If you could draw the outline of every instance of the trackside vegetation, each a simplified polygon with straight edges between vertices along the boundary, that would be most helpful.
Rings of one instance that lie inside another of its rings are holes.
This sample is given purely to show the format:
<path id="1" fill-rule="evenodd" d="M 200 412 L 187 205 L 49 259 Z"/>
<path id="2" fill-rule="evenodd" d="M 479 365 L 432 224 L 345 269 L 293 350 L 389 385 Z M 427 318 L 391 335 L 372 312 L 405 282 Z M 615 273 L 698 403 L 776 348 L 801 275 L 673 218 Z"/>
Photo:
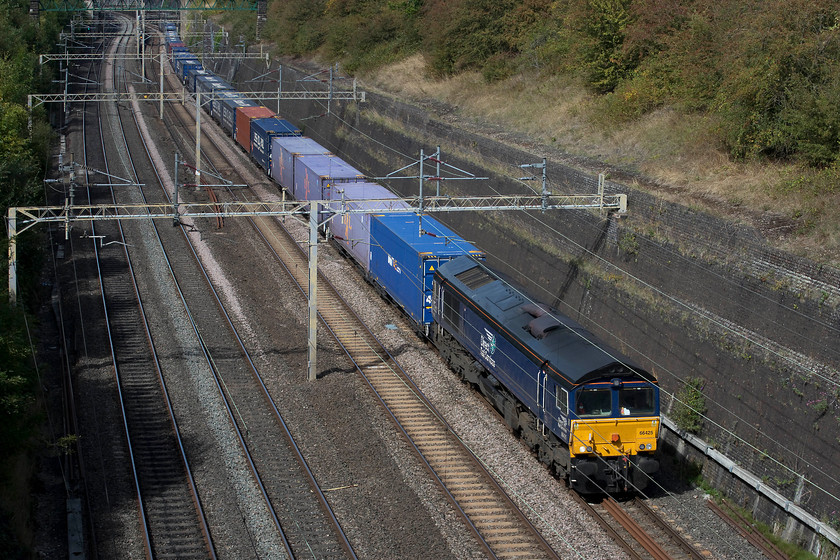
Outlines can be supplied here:
<path id="1" fill-rule="evenodd" d="M 433 98 L 457 107 L 465 116 L 494 123 L 528 135 L 535 141 L 653 179 L 658 183 L 685 187 L 695 202 L 713 211 L 744 216 L 742 210 L 772 213 L 790 226 L 791 237 L 776 240 L 784 248 L 823 262 L 840 263 L 840 229 L 833 212 L 840 199 L 840 77 L 840 0 L 362 0 L 271 0 L 261 38 L 275 45 L 279 54 L 339 63 L 343 71 L 408 98 Z M 224 15 L 235 34 L 248 38 L 251 21 Z"/>
<path id="2" fill-rule="evenodd" d="M 284 53 L 300 55 L 316 53 L 343 64 L 348 72 L 369 69 L 419 51 L 426 57 L 431 71 L 441 77 L 467 70 L 480 70 L 487 81 L 499 80 L 535 67 L 542 75 L 574 74 L 583 78 L 593 90 L 609 98 L 614 118 L 632 119 L 667 105 L 688 112 L 709 112 L 717 117 L 719 137 L 735 158 L 792 158 L 817 166 L 836 166 L 840 152 L 840 114 L 835 109 L 840 101 L 840 7 L 838 1 L 793 0 L 540 0 L 275 0 L 270 6 L 265 33 Z"/>
<path id="3" fill-rule="evenodd" d="M 34 326 L 31 319 L 27 322 L 24 313 L 34 311 L 39 304 L 35 296 L 41 263 L 37 233 L 21 236 L 18 246 L 18 271 L 20 299 L 24 304 L 14 308 L 8 304 L 7 234 L 5 219 L 9 207 L 44 203 L 43 184 L 52 133 L 43 111 L 35 111 L 32 132 L 28 129 L 27 95 L 32 92 L 51 92 L 53 74 L 39 65 L 38 54 L 53 51 L 67 15 L 42 15 L 39 22 L 29 17 L 29 2 L 25 0 L 0 0 L 0 209 L 3 215 L 3 233 L 0 237 L 0 253 L 3 257 L 0 266 L 0 450 L 0 549 L 4 558 L 25 558 L 31 542 L 28 490 L 33 464 L 29 453 L 38 445 L 37 430 L 39 414 L 36 395 L 37 372 L 34 365 L 29 334 Z"/>

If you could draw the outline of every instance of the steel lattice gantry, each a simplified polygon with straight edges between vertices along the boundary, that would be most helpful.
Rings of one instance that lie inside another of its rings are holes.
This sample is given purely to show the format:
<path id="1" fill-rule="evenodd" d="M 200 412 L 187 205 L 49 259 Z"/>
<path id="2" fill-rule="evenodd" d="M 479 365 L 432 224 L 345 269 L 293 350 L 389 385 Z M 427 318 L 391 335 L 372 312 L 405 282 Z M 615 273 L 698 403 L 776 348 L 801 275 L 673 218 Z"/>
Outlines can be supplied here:
<path id="1" fill-rule="evenodd" d="M 72 222 L 123 219 L 158 219 L 177 220 L 191 218 L 264 216 L 300 216 L 309 213 L 309 306 L 308 377 L 310 381 L 316 380 L 317 346 L 317 286 L 318 206 L 329 208 L 333 217 L 346 214 L 367 213 L 371 211 L 351 207 L 349 200 L 331 201 L 230 202 L 218 203 L 195 203 L 75 206 L 37 207 L 9 207 L 7 223 L 9 243 L 9 284 L 10 302 L 16 305 L 16 238 L 22 232 L 39 223 L 60 223 L 65 225 L 67 236 Z M 376 213 L 431 212 L 453 212 L 468 211 L 593 209 L 626 212 L 627 194 L 604 195 L 602 191 L 597 194 L 575 195 L 550 195 L 476 196 L 454 197 L 444 196 L 414 197 L 365 201 L 377 204 Z M 18 230 L 18 214 L 21 218 L 21 226 Z M 407 209 L 400 202 L 408 204 L 411 208 Z"/>

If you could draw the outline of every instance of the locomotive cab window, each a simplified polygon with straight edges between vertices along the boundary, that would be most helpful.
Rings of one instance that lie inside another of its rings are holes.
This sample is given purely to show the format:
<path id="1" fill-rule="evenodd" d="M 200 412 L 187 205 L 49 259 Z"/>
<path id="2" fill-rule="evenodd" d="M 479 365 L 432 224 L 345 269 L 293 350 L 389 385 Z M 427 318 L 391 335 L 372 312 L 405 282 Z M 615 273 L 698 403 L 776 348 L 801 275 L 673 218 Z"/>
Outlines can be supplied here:
<path id="1" fill-rule="evenodd" d="M 634 387 L 622 386 L 619 392 L 619 411 L 622 416 L 649 415 L 655 413 L 655 390 L 651 387 Z"/>
<path id="2" fill-rule="evenodd" d="M 576 412 L 578 416 L 597 417 L 603 417 L 610 416 L 612 412 L 612 392 L 610 388 L 585 388 L 578 390 L 576 400 Z"/>

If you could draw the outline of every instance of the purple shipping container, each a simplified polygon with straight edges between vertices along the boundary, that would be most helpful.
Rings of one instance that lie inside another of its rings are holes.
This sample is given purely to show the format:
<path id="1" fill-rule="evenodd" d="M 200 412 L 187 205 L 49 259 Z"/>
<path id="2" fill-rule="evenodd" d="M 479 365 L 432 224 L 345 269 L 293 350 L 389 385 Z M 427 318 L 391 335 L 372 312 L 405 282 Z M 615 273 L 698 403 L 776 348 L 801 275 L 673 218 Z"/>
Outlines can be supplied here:
<path id="1" fill-rule="evenodd" d="M 312 139 L 307 137 L 276 137 L 272 139 L 271 164 L 271 176 L 284 188 L 293 195 L 295 160 L 302 155 L 330 155 L 329 151 Z"/>
<path id="2" fill-rule="evenodd" d="M 360 182 L 366 181 L 364 175 L 337 156 L 331 155 L 301 155 L 295 161 L 293 196 L 299 200 L 329 200 L 329 190 L 335 183 Z"/>
<path id="3" fill-rule="evenodd" d="M 328 227 L 336 242 L 350 254 L 364 270 L 366 274 L 369 272 L 370 260 L 369 254 L 371 249 L 370 228 L 371 214 L 387 209 L 399 209 L 405 211 L 411 211 L 411 207 L 397 196 L 383 186 L 373 183 L 362 182 L 360 183 L 348 183 L 336 186 L 331 191 L 332 198 L 335 202 L 330 204 L 330 208 L 336 211 L 344 204 L 349 208 L 355 210 L 369 210 L 371 213 L 359 214 L 345 214 L 335 217 L 328 222 Z"/>
<path id="4" fill-rule="evenodd" d="M 341 184 L 352 182 L 362 182 L 366 180 L 363 174 L 339 158 L 333 155 L 302 155 L 295 160 L 294 197 L 299 200 L 330 200 L 330 190 Z M 318 224 L 323 223 L 329 214 L 319 207 L 319 215 Z"/>
<path id="5" fill-rule="evenodd" d="M 300 130 L 289 121 L 275 117 L 270 118 L 259 118 L 251 120 L 250 125 L 250 152 L 252 156 L 266 172 L 270 176 L 271 168 L 271 158 L 272 138 L 279 136 L 300 136 Z"/>

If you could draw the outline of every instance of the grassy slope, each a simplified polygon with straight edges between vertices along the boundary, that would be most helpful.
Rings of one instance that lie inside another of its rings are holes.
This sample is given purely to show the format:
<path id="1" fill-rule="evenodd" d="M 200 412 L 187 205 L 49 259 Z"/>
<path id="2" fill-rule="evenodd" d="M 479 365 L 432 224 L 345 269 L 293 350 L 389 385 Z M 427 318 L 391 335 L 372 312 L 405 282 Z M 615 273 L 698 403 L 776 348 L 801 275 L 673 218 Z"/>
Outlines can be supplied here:
<path id="1" fill-rule="evenodd" d="M 436 100 L 457 107 L 458 116 L 476 123 L 494 123 L 532 138 L 535 143 L 606 165 L 591 165 L 596 171 L 608 166 L 639 175 L 639 180 L 634 186 L 659 193 L 664 197 L 758 225 L 770 214 L 782 217 L 793 223 L 794 235 L 782 236 L 767 231 L 769 242 L 798 254 L 806 255 L 818 261 L 840 265 L 840 225 L 831 211 L 840 204 L 840 195 L 817 197 L 804 192 L 790 192 L 784 187 L 792 180 L 809 177 L 807 168 L 791 163 L 735 162 L 715 139 L 713 119 L 696 114 L 690 115 L 668 108 L 662 108 L 616 128 L 607 129 L 600 115 L 604 109 L 604 101 L 578 81 L 561 76 L 539 77 L 520 74 L 488 85 L 478 72 L 467 72 L 445 79 L 429 79 L 423 56 L 415 55 L 362 76 L 368 85 L 414 101 Z"/>

